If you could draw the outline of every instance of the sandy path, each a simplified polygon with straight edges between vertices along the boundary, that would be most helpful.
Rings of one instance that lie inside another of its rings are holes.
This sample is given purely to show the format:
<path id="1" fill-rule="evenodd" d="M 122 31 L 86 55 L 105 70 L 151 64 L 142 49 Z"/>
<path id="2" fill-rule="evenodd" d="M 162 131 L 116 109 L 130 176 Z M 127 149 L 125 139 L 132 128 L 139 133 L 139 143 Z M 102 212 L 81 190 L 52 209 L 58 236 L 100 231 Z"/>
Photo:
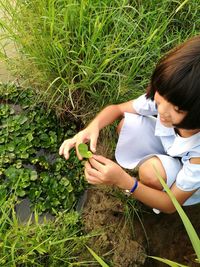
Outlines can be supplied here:
<path id="1" fill-rule="evenodd" d="M 1 27 L 0 29 L 0 52 L 6 53 L 6 54 L 8 58 L 12 58 L 17 57 L 18 53 L 17 52 L 14 44 L 11 40 L 2 38 L 5 35 Z M 11 73 L 9 70 L 6 62 L 5 59 L 4 59 L 0 57 L 0 82 L 2 83 L 6 83 L 15 81 L 16 79 Z M 4 15 L 0 5 L 0 19 L 4 19 Z"/>

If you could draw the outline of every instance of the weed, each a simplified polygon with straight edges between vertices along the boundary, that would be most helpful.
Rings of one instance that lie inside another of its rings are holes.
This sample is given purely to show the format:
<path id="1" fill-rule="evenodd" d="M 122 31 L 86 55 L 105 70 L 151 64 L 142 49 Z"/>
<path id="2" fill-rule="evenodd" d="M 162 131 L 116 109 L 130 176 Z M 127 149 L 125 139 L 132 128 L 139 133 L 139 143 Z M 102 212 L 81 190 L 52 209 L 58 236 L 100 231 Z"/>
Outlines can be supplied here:
<path id="1" fill-rule="evenodd" d="M 17 72 L 34 85 L 38 92 L 38 99 L 44 98 L 49 107 L 54 107 L 59 114 L 69 110 L 74 116 L 87 114 L 88 118 L 92 116 L 94 112 L 109 103 L 114 103 L 133 98 L 142 92 L 148 83 L 149 77 L 156 62 L 161 55 L 174 45 L 191 36 L 195 35 L 199 30 L 199 18 L 198 14 L 199 6 L 195 1 L 187 1 L 182 2 L 165 0 L 152 2 L 146 1 L 130 1 L 126 0 L 120 1 L 79 1 L 74 0 L 66 1 L 43 0 L 29 1 L 16 0 L 14 5 L 12 0 L 0 0 L 1 7 L 6 15 L 0 22 L 5 34 L 2 38 L 9 38 L 14 40 L 22 56 L 18 58 Z"/>
<path id="2" fill-rule="evenodd" d="M 60 266 L 88 266 L 87 262 L 78 262 L 77 257 L 84 247 L 89 237 L 81 235 L 81 225 L 79 215 L 75 212 L 59 212 L 57 213 L 54 221 L 46 221 L 42 224 L 38 222 L 38 214 L 35 210 L 34 217 L 34 225 L 31 220 L 31 219 L 25 224 L 20 223 L 17 218 L 14 209 L 16 198 L 14 194 L 6 199 L 1 199 L 0 202 L 0 244 L 1 248 L 0 253 L 0 262 L 1 266 L 9 267 L 12 266 Z"/>

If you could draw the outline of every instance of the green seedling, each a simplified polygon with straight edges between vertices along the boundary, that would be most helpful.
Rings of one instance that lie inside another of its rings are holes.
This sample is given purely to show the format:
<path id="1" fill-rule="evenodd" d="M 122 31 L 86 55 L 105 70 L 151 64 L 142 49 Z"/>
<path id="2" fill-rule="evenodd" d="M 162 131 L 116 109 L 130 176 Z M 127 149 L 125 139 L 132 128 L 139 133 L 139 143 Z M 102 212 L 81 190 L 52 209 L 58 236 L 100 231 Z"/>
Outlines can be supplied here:
<path id="1" fill-rule="evenodd" d="M 80 145 L 79 143 L 78 150 L 80 154 L 83 158 L 87 158 L 87 159 L 92 157 L 92 152 L 88 150 L 88 145 L 83 143 L 81 143 Z"/>

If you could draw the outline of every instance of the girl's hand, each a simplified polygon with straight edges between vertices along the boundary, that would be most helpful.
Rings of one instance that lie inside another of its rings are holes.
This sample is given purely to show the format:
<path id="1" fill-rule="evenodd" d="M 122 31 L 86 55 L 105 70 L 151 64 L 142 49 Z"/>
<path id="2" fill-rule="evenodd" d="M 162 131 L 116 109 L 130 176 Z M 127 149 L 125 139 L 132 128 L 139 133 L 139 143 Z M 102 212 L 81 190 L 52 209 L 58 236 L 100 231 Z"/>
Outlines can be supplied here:
<path id="1" fill-rule="evenodd" d="M 76 153 L 80 161 L 81 159 L 82 161 L 82 157 L 79 153 L 78 148 L 79 144 L 84 143 L 88 143 L 86 142 L 90 141 L 90 150 L 94 153 L 96 152 L 97 138 L 98 140 L 99 133 L 99 129 L 94 120 L 88 127 L 81 131 L 72 138 L 70 139 L 65 140 L 62 144 L 59 150 L 59 154 L 64 156 L 66 160 L 69 158 L 69 152 L 74 146 L 76 149 Z"/>
<path id="2" fill-rule="evenodd" d="M 99 184 L 114 185 L 119 187 L 123 189 L 131 189 L 135 181 L 134 181 L 132 177 L 125 172 L 120 166 L 111 160 L 99 155 L 94 155 L 86 162 L 85 167 L 85 176 L 87 181 L 91 184 Z"/>

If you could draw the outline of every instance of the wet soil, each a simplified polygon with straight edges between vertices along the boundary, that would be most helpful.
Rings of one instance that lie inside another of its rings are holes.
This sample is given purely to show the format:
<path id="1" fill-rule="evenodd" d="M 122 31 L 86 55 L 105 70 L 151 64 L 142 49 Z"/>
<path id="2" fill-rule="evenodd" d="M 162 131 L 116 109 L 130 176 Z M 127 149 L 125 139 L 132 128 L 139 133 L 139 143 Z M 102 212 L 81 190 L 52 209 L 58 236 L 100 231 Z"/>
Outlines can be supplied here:
<path id="1" fill-rule="evenodd" d="M 188 236 L 178 213 L 168 214 L 161 213 L 157 215 L 149 208 L 139 203 L 140 211 L 136 210 L 140 217 L 135 216 L 131 221 L 127 219 L 124 212 L 125 208 L 124 203 L 117 197 L 104 187 L 96 187 L 88 190 L 86 202 L 83 209 L 82 215 L 85 227 L 85 231 L 90 233 L 93 231 L 98 234 L 92 238 L 90 242 L 90 247 L 113 267 L 135 267 L 139 266 L 152 267 L 161 267 L 166 265 L 148 257 L 149 256 L 156 256 L 174 261 L 193 267 L 200 266 L 199 264 L 195 263 L 194 251 Z M 189 206 L 184 209 L 197 232 L 200 237 L 200 217 L 199 215 L 200 205 Z"/>

